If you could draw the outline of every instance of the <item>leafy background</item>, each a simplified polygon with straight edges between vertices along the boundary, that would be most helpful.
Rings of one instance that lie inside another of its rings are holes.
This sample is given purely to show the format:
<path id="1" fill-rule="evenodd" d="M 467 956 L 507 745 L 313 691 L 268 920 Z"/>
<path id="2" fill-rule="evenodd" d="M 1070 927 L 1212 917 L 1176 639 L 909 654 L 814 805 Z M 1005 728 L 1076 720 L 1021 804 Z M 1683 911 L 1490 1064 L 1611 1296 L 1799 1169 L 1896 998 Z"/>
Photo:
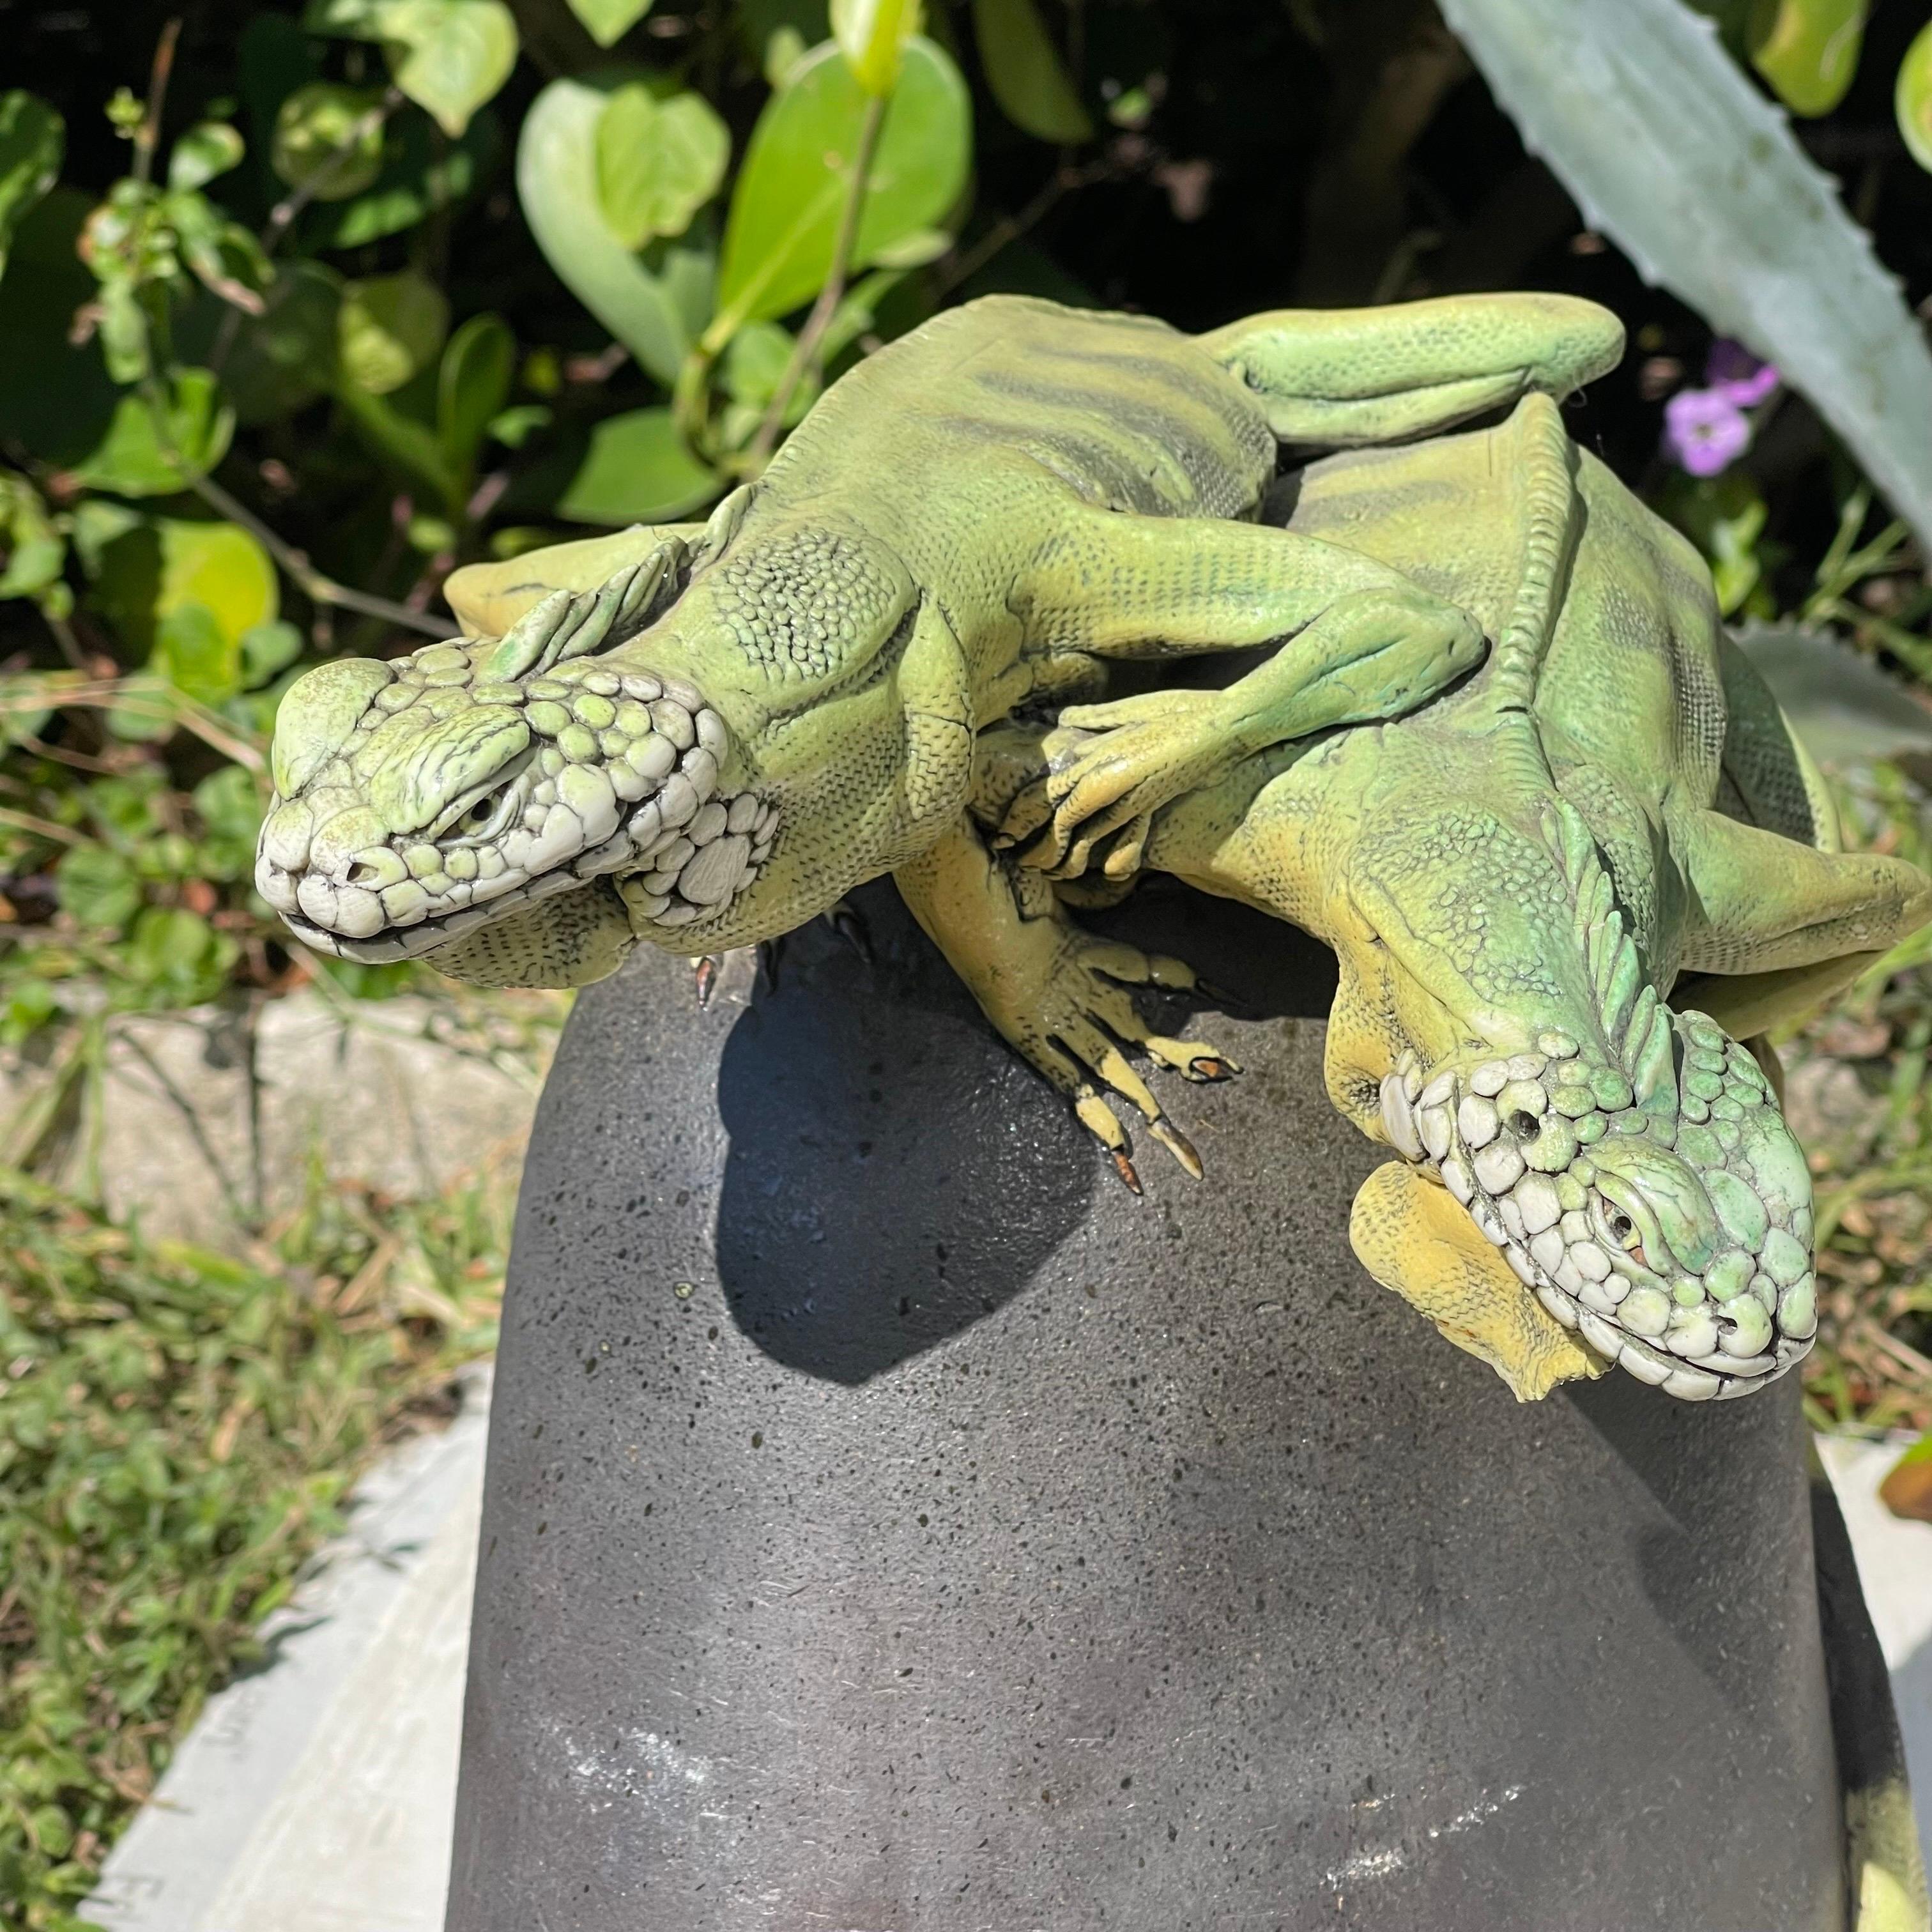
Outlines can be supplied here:
<path id="1" fill-rule="evenodd" d="M 0 1130 L 0 1924 L 67 1928 L 114 1832 L 207 1688 L 238 1664 L 368 1447 L 417 1414 L 459 1355 L 486 1346 L 502 1240 L 483 1189 L 409 1209 L 316 1182 L 306 1207 L 221 1256 L 152 1243 L 90 1199 L 83 1150 L 116 1016 L 218 1003 L 246 1024 L 298 986 L 362 1001 L 428 982 L 302 953 L 248 883 L 275 702 L 302 668 L 338 654 L 389 655 L 450 628 L 439 587 L 452 567 L 598 528 L 688 515 L 761 466 L 827 381 L 941 306 L 997 290 L 1148 311 L 1198 329 L 1255 309 L 1533 286 L 1594 297 L 1624 316 L 1633 353 L 1572 412 L 1574 430 L 1705 550 L 1731 614 L 1829 756 L 1859 837 L 1924 861 L 1932 751 L 1928 423 L 1910 403 L 1931 380 L 1919 307 L 1932 292 L 1932 28 L 1922 0 L 1619 0 L 1615 49 L 1592 43 L 1591 0 L 1444 0 L 1448 22 L 1425 0 L 184 0 L 174 6 L 0 0 L 0 1036 L 27 1100 Z M 1826 1321 L 1808 1389 L 1817 1418 L 1864 1428 L 1932 1424 L 1932 1294 L 1924 1075 L 1932 1042 L 1932 947 L 1912 944 L 1789 1045 L 1793 1102 L 1818 1167 Z M 1889 372 L 1891 408 L 1858 400 L 1858 357 Z"/>

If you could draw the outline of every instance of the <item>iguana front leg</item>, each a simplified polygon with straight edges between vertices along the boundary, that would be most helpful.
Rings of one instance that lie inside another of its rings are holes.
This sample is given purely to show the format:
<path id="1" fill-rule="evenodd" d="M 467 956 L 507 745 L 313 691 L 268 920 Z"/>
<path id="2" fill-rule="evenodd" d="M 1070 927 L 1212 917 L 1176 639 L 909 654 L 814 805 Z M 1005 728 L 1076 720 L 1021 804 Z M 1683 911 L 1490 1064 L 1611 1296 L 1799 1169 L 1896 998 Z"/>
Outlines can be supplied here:
<path id="1" fill-rule="evenodd" d="M 910 910 L 967 985 L 994 1027 L 1030 1064 L 1072 1101 L 1077 1116 L 1111 1152 L 1124 1178 L 1138 1191 L 1124 1130 L 1096 1080 L 1138 1108 L 1152 1134 L 1197 1178 L 1200 1161 L 1116 1042 L 1126 1041 L 1190 1080 L 1216 1080 L 1237 1069 L 1208 1042 L 1172 1039 L 1151 1032 L 1138 1017 L 1126 986 L 1191 988 L 1195 976 L 1184 962 L 1090 937 L 1076 925 L 1056 902 L 1051 886 L 1036 874 L 1018 874 L 992 855 L 964 815 L 931 849 L 892 874 Z"/>
<path id="2" fill-rule="evenodd" d="M 1126 879 L 1140 868 L 1154 814 L 1172 800 L 1209 783 L 1221 772 L 1268 748 L 1345 724 L 1392 718 L 1420 706 L 1445 687 L 1480 655 L 1460 612 L 1394 591 L 1363 591 L 1343 596 L 1268 662 L 1222 690 L 1165 689 L 1102 704 L 1064 706 L 1043 746 L 1048 769 L 1044 780 L 1016 802 L 1001 832 L 1004 843 L 1016 843 L 1039 832 L 1022 862 L 1065 878 L 1078 878 L 1103 846 L 1102 871 L 1108 879 Z"/>
<path id="3" fill-rule="evenodd" d="M 1008 822 L 1009 836 L 1022 837 L 1053 820 L 1028 863 L 1077 874 L 1094 844 L 1120 832 L 1108 870 L 1120 877 L 1137 866 L 1150 814 L 1232 764 L 1274 744 L 1342 724 L 1392 717 L 1424 703 L 1480 662 L 1485 646 L 1480 627 L 1467 613 L 1363 554 L 1290 532 L 1232 521 L 1130 518 L 1083 510 L 1070 518 L 1024 585 L 1023 616 L 1030 633 L 1059 634 L 1096 656 L 1138 656 L 1280 644 L 1272 659 L 1222 692 L 1162 692 L 1062 712 L 1065 734 L 1048 742 L 1053 772 Z M 1069 861 L 1077 836 L 1083 856 Z"/>

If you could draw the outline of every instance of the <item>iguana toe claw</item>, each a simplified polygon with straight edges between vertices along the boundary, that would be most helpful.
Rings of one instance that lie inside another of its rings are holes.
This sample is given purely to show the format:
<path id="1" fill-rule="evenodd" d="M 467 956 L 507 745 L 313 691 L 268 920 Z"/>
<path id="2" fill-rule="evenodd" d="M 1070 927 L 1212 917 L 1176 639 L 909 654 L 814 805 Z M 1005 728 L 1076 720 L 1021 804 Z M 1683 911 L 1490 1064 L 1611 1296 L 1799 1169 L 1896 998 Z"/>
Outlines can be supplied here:
<path id="1" fill-rule="evenodd" d="M 1163 1116 L 1149 1121 L 1148 1131 L 1168 1150 L 1192 1179 L 1203 1179 L 1204 1168 L 1198 1153 L 1188 1138 Z"/>
<path id="2" fill-rule="evenodd" d="M 700 1010 L 709 1008 L 715 989 L 720 964 L 719 958 L 713 956 L 703 956 L 694 962 L 694 983 L 697 1003 Z"/>

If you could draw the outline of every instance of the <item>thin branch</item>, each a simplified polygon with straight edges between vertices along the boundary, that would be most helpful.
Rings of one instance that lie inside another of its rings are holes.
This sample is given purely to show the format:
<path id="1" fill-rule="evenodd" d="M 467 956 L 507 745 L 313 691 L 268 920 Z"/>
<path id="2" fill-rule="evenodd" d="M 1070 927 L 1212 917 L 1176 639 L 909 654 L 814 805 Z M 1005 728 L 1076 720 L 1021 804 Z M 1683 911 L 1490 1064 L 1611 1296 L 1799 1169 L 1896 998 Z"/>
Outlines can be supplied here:
<path id="1" fill-rule="evenodd" d="M 304 181 L 274 206 L 257 238 L 265 254 L 272 254 L 296 219 L 345 164 L 367 134 L 381 127 L 405 99 L 400 89 L 392 85 L 380 100 L 358 118 L 346 131 L 334 154 L 310 172 Z M 208 367 L 218 377 L 232 348 L 241 320 L 239 310 L 232 307 L 225 314 L 210 353 Z"/>
<path id="2" fill-rule="evenodd" d="M 76 845 L 90 842 L 83 833 L 35 815 L 0 806 L 0 823 L 59 843 Z"/>
<path id="3" fill-rule="evenodd" d="M 178 16 L 168 20 L 161 28 L 153 60 L 145 115 L 134 140 L 133 172 L 135 179 L 144 187 L 149 182 L 159 140 L 162 112 L 182 21 Z"/>
<path id="4" fill-rule="evenodd" d="M 970 250 L 943 260 L 928 292 L 931 298 L 937 303 L 994 260 L 1005 248 L 1034 228 L 1066 194 L 1112 177 L 1120 172 L 1117 164 L 1102 159 L 1076 167 L 1063 167 L 1057 170 L 1017 214 L 1001 217 Z"/>
<path id="5" fill-rule="evenodd" d="M 748 464 L 755 470 L 767 460 L 782 430 L 784 415 L 806 372 L 816 365 L 820 344 L 844 296 L 870 175 L 890 97 L 883 94 L 869 96 L 828 274 L 748 453 Z"/>
<path id="6" fill-rule="evenodd" d="M 211 478 L 204 476 L 191 478 L 188 487 L 223 516 L 250 532 L 311 601 L 358 612 L 440 640 L 449 635 L 448 621 L 428 617 L 402 604 L 341 585 L 315 568 L 304 554 L 286 542 Z"/>

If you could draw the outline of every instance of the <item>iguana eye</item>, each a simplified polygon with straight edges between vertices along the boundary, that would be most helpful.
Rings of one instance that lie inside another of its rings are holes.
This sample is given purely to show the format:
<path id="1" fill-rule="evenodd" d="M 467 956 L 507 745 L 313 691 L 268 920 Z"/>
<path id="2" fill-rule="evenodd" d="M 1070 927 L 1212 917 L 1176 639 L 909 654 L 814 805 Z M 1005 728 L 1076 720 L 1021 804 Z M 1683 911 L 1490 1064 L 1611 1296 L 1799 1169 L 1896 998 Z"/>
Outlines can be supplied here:
<path id="1" fill-rule="evenodd" d="M 518 786 L 514 778 L 477 800 L 461 812 L 449 832 L 452 844 L 489 841 L 506 830 L 518 803 Z"/>

